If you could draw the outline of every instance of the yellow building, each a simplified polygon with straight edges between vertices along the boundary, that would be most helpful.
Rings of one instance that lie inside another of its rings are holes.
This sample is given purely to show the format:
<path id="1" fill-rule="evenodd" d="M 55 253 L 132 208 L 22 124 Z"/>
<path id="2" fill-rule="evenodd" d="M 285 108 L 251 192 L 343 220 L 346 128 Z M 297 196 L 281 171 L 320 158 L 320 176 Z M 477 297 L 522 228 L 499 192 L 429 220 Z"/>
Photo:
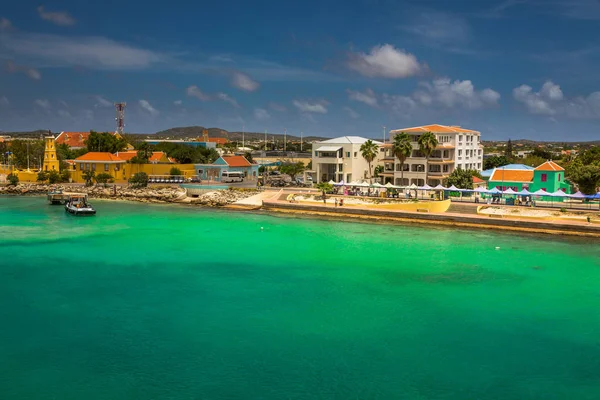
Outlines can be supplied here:
<path id="1" fill-rule="evenodd" d="M 60 164 L 56 153 L 55 140 L 53 136 L 49 136 L 45 138 L 45 146 L 43 166 L 43 171 L 50 171 L 54 170 L 58 172 L 60 169 Z"/>

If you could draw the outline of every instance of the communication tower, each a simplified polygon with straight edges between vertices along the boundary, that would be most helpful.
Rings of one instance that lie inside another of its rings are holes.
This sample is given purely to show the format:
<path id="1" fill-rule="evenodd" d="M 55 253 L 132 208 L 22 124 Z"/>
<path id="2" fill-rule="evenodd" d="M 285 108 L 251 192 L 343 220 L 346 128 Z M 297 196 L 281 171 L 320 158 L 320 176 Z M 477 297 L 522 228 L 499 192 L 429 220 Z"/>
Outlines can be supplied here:
<path id="1" fill-rule="evenodd" d="M 126 105 L 125 101 L 120 103 L 114 103 L 114 104 L 116 111 L 116 117 L 115 119 L 117 123 L 117 126 L 116 133 L 122 135 L 124 130 L 124 117 Z"/>

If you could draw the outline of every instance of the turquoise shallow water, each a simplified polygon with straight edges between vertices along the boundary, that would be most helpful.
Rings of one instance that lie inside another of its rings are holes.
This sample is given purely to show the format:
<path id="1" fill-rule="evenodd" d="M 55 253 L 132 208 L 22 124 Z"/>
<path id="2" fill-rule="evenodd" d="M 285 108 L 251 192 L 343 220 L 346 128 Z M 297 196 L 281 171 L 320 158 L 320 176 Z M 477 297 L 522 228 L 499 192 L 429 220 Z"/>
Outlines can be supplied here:
<path id="1" fill-rule="evenodd" d="M 47 206 L 42 198 L 0 198 L 0 399 L 5 400 L 42 399 L 439 399 L 600 399 L 600 247 L 599 242 L 474 231 L 322 221 L 176 207 L 96 201 L 97 217 L 79 218 L 66 215 L 61 207 Z"/>

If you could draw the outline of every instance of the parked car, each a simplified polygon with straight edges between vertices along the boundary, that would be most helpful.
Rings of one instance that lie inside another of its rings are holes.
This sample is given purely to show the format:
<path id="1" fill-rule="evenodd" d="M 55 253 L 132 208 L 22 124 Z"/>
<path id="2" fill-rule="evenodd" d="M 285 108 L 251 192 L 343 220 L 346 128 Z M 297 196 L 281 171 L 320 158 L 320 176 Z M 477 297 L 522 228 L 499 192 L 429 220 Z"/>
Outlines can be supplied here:
<path id="1" fill-rule="evenodd" d="M 201 179 L 197 176 L 193 176 L 189 178 L 188 177 L 188 182 L 193 183 L 201 183 Z"/>

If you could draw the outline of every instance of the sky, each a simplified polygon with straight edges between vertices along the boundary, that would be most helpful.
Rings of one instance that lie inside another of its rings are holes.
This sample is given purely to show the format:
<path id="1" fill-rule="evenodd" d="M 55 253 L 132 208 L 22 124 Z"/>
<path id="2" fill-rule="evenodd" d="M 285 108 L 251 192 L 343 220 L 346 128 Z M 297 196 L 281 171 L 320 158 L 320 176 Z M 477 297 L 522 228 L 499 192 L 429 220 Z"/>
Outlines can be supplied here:
<path id="1" fill-rule="evenodd" d="M 481 131 L 483 140 L 525 139 L 567 141 L 600 139 L 600 91 L 600 0 L 360 0 L 246 1 L 242 0 L 151 2 L 137 0 L 90 2 L 67 0 L 44 4 L 23 0 L 0 9 L 0 130 L 9 132 L 48 129 L 55 131 L 115 130 L 114 102 L 126 102 L 125 132 L 150 133 L 173 127 L 199 125 L 237 131 L 282 133 L 324 136 L 356 135 L 381 139 L 386 130 L 430 124 L 457 125 Z"/>

